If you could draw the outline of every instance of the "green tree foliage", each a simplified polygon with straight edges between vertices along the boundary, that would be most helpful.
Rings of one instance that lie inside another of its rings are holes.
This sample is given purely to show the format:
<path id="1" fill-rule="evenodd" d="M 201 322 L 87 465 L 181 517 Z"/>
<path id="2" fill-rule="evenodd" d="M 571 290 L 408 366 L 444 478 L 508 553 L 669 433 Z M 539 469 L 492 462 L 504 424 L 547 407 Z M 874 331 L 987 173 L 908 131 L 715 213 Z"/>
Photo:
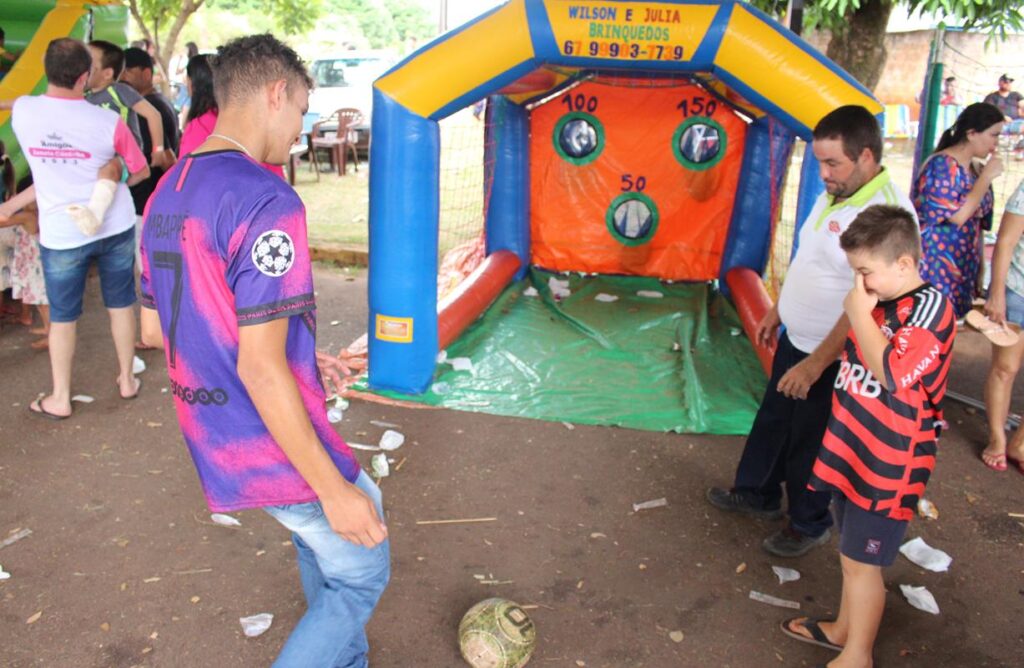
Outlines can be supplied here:
<path id="1" fill-rule="evenodd" d="M 325 0 L 331 13 L 351 17 L 369 47 L 376 49 L 394 46 L 410 39 L 421 39 L 433 36 L 436 31 L 433 21 L 424 6 L 415 0 Z"/>
<path id="2" fill-rule="evenodd" d="M 933 14 L 946 16 L 952 19 L 957 27 L 979 31 L 988 31 L 994 36 L 1004 39 L 1008 31 L 1024 32 L 1024 17 L 1022 17 L 1020 0 L 897 0 L 893 3 L 882 0 L 810 0 L 805 3 L 804 26 L 809 29 L 822 28 L 832 31 L 842 31 L 849 23 L 850 17 L 870 4 L 893 6 L 901 4 L 907 7 L 911 16 Z M 773 15 L 779 15 L 786 10 L 788 0 L 753 0 L 751 4 Z"/>
<path id="3" fill-rule="evenodd" d="M 385 0 L 384 4 L 392 16 L 399 39 L 403 42 L 411 39 L 418 40 L 426 39 L 435 35 L 437 28 L 435 23 L 423 5 L 412 0 Z"/>
<path id="4" fill-rule="evenodd" d="M 343 26 L 345 35 L 360 35 L 364 45 L 374 48 L 383 48 L 397 45 L 411 39 L 420 40 L 433 36 L 435 28 L 427 9 L 416 0 L 128 0 L 131 12 L 140 33 L 155 45 L 156 58 L 165 73 L 169 70 L 169 62 L 178 46 L 182 30 L 193 15 L 205 7 L 213 8 L 240 16 L 258 16 L 271 18 L 275 29 L 287 35 L 302 35 L 316 28 L 321 20 Z"/>
<path id="5" fill-rule="evenodd" d="M 360 30 L 372 48 L 380 48 L 397 42 L 398 34 L 392 17 L 385 6 L 382 0 L 328 0 L 336 5 L 339 12 L 349 14 L 355 18 Z"/>
<path id="6" fill-rule="evenodd" d="M 1007 32 L 1024 30 L 1020 0 L 805 0 L 804 27 L 827 29 L 833 34 L 825 54 L 868 88 L 874 90 L 884 69 L 887 58 L 884 40 L 888 19 L 896 3 L 905 6 L 911 15 L 942 15 L 948 17 L 956 27 L 989 33 L 990 38 L 1005 38 Z M 752 0 L 752 4 L 776 17 L 784 12 L 787 4 L 786 0 Z"/>
<path id="7" fill-rule="evenodd" d="M 155 56 L 164 73 L 169 72 L 169 62 L 175 50 L 181 31 L 192 16 L 203 7 L 213 5 L 242 13 L 258 12 L 272 15 L 282 31 L 287 34 L 297 34 L 305 31 L 314 25 L 321 12 L 322 0 L 129 0 L 130 11 L 142 35 L 154 44 Z"/>

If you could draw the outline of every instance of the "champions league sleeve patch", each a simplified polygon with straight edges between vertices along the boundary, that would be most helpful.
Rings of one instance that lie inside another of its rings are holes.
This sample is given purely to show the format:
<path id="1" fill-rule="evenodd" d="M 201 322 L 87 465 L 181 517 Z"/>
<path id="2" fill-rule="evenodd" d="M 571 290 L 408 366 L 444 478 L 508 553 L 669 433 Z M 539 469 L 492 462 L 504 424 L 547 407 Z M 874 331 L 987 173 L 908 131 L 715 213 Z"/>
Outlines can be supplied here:
<path id="1" fill-rule="evenodd" d="M 294 246 L 292 240 L 288 234 L 280 230 L 270 230 L 260 235 L 253 245 L 251 253 L 252 261 L 258 270 L 265 275 L 276 278 L 282 276 L 289 271 L 294 262 Z"/>

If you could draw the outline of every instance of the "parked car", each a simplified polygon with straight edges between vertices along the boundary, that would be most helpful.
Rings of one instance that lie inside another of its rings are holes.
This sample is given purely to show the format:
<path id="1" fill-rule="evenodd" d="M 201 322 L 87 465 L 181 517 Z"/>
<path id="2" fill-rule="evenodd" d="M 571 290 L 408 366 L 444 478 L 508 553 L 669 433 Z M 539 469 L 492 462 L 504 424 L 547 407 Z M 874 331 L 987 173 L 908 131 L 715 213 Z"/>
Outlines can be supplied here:
<path id="1" fill-rule="evenodd" d="M 365 126 L 358 128 L 360 146 L 368 145 L 368 136 L 372 110 L 372 82 L 394 64 L 395 59 L 385 52 L 372 52 L 348 51 L 341 54 L 315 59 L 309 70 L 316 86 L 310 95 L 309 111 L 320 115 L 323 120 L 340 108 L 355 108 L 362 112 Z"/>

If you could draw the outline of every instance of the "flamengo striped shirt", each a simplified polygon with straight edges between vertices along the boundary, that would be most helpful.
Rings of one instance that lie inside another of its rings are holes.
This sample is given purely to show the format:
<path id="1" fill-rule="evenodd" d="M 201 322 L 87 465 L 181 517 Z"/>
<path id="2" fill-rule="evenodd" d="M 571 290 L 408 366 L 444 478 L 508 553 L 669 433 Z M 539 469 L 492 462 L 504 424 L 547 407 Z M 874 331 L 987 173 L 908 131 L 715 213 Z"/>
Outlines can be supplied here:
<path id="1" fill-rule="evenodd" d="M 942 418 L 940 405 L 944 396 L 956 327 L 953 306 L 939 290 L 927 282 L 919 288 L 896 299 L 879 303 L 871 314 L 889 342 L 883 356 L 885 379 L 876 379 L 864 363 L 853 331 L 849 332 L 836 381 L 830 420 L 808 485 L 811 490 L 838 490 L 857 506 L 898 520 L 910 520 L 935 465 L 936 443 Z"/>

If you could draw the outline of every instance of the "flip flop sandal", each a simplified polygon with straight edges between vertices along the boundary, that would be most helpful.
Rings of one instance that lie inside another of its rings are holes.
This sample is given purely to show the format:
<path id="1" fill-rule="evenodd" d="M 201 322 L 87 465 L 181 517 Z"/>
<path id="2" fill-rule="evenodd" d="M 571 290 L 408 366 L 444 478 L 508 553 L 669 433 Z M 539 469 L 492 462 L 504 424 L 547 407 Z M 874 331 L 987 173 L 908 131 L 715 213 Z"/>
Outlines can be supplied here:
<path id="1" fill-rule="evenodd" d="M 1003 347 L 1015 346 L 1019 339 L 1019 335 L 1014 331 L 1005 325 L 1001 325 L 990 320 L 981 312 L 976 310 L 972 310 L 966 315 L 965 320 L 968 325 L 981 333 L 995 345 Z"/>
<path id="2" fill-rule="evenodd" d="M 820 620 L 804 617 L 793 617 L 783 622 L 780 626 L 781 631 L 786 635 L 798 641 L 826 648 L 838 652 L 842 652 L 844 648 L 831 642 L 819 626 L 819 621 L 835 621 L 833 620 Z M 791 624 L 804 619 L 802 626 L 811 634 L 811 638 L 790 629 Z"/>
<path id="3" fill-rule="evenodd" d="M 991 462 L 986 460 L 983 451 L 980 455 L 981 459 L 986 466 L 996 472 L 1005 472 L 1007 469 L 1007 457 L 1005 453 L 1001 453 L 997 455 L 990 455 L 989 458 Z"/>
<path id="4" fill-rule="evenodd" d="M 29 403 L 29 411 L 35 415 L 56 421 L 64 420 L 72 416 L 70 415 L 61 415 L 49 412 L 43 406 L 41 402 L 43 398 L 38 398 Z"/>

